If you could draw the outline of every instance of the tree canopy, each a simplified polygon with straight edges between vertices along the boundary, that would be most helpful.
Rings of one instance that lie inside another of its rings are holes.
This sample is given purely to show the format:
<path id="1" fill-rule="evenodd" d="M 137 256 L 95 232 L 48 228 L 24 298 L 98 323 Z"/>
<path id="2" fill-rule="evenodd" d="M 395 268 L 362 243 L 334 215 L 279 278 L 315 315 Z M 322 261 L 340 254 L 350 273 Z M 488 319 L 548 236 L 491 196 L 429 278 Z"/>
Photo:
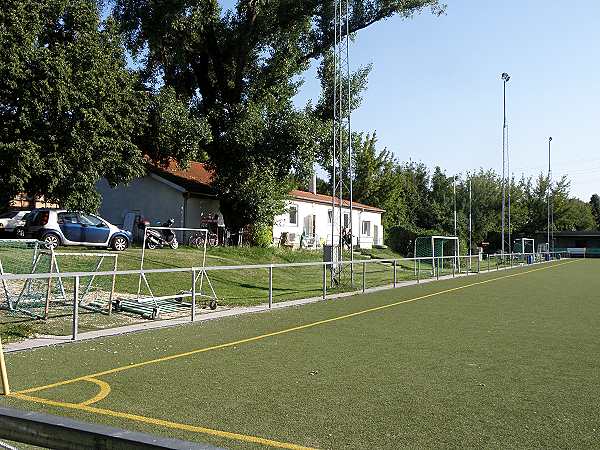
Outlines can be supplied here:
<path id="1" fill-rule="evenodd" d="M 311 61 L 325 56 L 333 44 L 333 3 L 319 0 L 274 0 L 269 2 L 257 0 L 238 0 L 232 9 L 226 11 L 216 0 L 182 0 L 166 2 L 161 0 L 115 0 L 113 13 L 127 42 L 127 48 L 141 61 L 140 75 L 148 85 L 163 85 L 174 89 L 178 96 L 186 101 L 195 116 L 206 121 L 210 130 L 210 142 L 205 145 L 208 163 L 215 172 L 215 186 L 220 196 L 226 222 L 231 228 L 238 228 L 256 221 L 272 221 L 272 213 L 281 209 L 288 194 L 289 185 L 305 178 L 310 171 L 323 141 L 328 139 L 327 126 L 312 108 L 297 110 L 292 101 L 299 87 L 298 77 L 308 68 Z M 442 7 L 437 0 L 356 0 L 351 3 L 350 32 L 355 33 L 378 21 L 397 15 L 409 17 L 429 7 L 435 13 L 441 13 Z M 268 212 L 268 216 L 256 215 L 256 211 Z"/>

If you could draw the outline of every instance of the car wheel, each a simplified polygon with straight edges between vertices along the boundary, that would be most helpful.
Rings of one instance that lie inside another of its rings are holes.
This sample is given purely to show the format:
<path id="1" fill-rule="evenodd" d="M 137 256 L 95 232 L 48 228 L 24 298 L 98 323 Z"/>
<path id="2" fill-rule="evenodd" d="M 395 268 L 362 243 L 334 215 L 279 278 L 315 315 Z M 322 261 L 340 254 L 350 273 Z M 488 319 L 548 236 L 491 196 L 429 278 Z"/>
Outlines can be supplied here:
<path id="1" fill-rule="evenodd" d="M 122 236 L 118 236 L 114 238 L 112 242 L 112 246 L 113 250 L 118 251 L 125 251 L 128 247 L 128 240 Z"/>
<path id="2" fill-rule="evenodd" d="M 56 248 L 60 245 L 60 239 L 56 234 L 50 233 L 44 236 L 42 240 L 46 248 L 52 250 Z"/>

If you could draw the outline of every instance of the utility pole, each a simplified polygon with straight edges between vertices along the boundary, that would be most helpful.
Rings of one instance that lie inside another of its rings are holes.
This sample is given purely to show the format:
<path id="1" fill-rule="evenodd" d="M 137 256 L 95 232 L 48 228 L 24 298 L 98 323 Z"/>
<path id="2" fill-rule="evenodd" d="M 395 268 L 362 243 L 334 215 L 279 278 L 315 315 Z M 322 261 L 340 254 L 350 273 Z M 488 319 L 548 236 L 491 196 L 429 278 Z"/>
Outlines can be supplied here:
<path id="1" fill-rule="evenodd" d="M 502 73 L 501 78 L 503 81 L 503 133 L 502 156 L 502 217 L 501 219 L 502 223 L 501 240 L 502 238 L 501 249 L 502 258 L 505 252 L 505 215 L 506 193 L 506 141 L 507 129 L 506 106 L 506 83 L 510 80 L 510 76 L 506 73 Z"/>
<path id="2" fill-rule="evenodd" d="M 469 178 L 469 257 L 473 256 L 472 255 L 472 185 L 471 178 Z"/>

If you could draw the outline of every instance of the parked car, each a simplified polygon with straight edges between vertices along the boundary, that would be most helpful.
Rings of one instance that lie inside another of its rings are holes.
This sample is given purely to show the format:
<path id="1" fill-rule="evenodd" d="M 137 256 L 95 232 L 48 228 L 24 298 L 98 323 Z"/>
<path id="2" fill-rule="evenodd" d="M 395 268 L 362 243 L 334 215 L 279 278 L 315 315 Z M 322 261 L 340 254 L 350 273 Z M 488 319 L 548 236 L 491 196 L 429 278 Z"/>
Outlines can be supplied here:
<path id="1" fill-rule="evenodd" d="M 61 245 L 70 246 L 82 246 L 111 248 L 117 251 L 125 251 L 131 243 L 132 237 L 130 232 L 118 228 L 102 218 L 96 215 L 64 210 L 43 208 L 34 210 L 28 215 L 25 227 L 25 236 L 37 239 L 44 242 L 47 248 L 55 248 Z"/>
<path id="2" fill-rule="evenodd" d="M 0 214 L 0 232 L 7 233 L 15 236 L 20 238 L 24 237 L 25 218 L 29 211 L 19 210 L 13 210 Z"/>

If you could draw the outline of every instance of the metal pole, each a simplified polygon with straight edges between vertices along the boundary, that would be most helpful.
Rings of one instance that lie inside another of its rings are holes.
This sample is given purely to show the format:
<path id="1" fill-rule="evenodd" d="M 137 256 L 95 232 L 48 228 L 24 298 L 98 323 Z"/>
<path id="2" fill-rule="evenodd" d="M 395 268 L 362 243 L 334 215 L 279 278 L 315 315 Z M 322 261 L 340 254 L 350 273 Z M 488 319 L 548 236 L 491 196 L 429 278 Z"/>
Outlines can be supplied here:
<path id="1" fill-rule="evenodd" d="M 346 34 L 345 38 L 346 42 L 346 51 L 347 101 L 348 141 L 348 166 L 349 188 L 349 211 L 350 215 L 349 219 L 350 237 L 350 256 L 351 286 L 354 286 L 354 272 L 353 237 L 353 172 L 352 168 L 353 160 L 351 122 L 351 107 L 350 103 L 351 93 L 350 58 L 350 33 L 349 22 L 350 12 L 349 5 L 350 1 L 346 0 L 346 7 L 345 16 Z"/>
<path id="2" fill-rule="evenodd" d="M 505 248 L 505 215 L 506 193 L 506 133 L 507 129 L 506 106 L 506 83 L 510 80 L 510 76 L 506 73 L 502 73 L 501 78 L 503 81 L 503 120 L 502 153 L 502 219 L 501 217 L 502 227 L 501 237 L 502 241 L 501 246 L 501 254 L 504 258 Z"/>
<path id="3" fill-rule="evenodd" d="M 469 264 L 470 264 L 472 253 L 472 187 L 471 176 L 469 179 Z"/>
<path id="4" fill-rule="evenodd" d="M 79 290 L 80 280 L 79 276 L 76 276 L 74 282 L 73 306 L 72 334 L 72 340 L 76 340 L 78 331 L 78 319 L 79 319 L 78 315 L 79 311 L 78 312 L 79 302 L 78 300 L 79 296 Z"/>
<path id="5" fill-rule="evenodd" d="M 273 308 L 272 307 L 273 297 L 273 265 L 270 265 L 269 270 L 269 297 L 268 301 L 269 303 L 269 309 Z"/>
<path id="6" fill-rule="evenodd" d="M 548 176 L 547 211 L 547 249 L 548 255 L 550 252 L 550 204 L 551 182 L 551 145 L 552 137 L 549 137 L 548 142 Z"/>
<path id="7" fill-rule="evenodd" d="M 7 372 L 4 356 L 2 343 L 0 338 L 0 372 L 2 381 L 3 395 L 10 395 L 10 390 Z"/>
<path id="8" fill-rule="evenodd" d="M 327 283 L 326 279 L 327 265 L 325 262 L 322 267 L 322 292 L 323 299 L 326 299 L 327 293 Z"/>
<path id="9" fill-rule="evenodd" d="M 417 283 L 420 284 L 420 260 L 421 259 L 417 260 Z"/>
<path id="10" fill-rule="evenodd" d="M 397 284 L 397 272 L 396 268 L 397 268 L 396 260 L 394 258 L 393 263 L 393 287 L 395 288 Z"/>
<path id="11" fill-rule="evenodd" d="M 362 292 L 364 293 L 366 289 L 366 264 L 364 261 L 362 264 Z"/>
<path id="12" fill-rule="evenodd" d="M 191 321 L 194 322 L 196 317 L 196 286 L 197 274 L 195 269 L 193 269 L 192 272 L 192 287 L 191 292 L 192 296 L 191 301 L 192 301 L 191 308 Z"/>

